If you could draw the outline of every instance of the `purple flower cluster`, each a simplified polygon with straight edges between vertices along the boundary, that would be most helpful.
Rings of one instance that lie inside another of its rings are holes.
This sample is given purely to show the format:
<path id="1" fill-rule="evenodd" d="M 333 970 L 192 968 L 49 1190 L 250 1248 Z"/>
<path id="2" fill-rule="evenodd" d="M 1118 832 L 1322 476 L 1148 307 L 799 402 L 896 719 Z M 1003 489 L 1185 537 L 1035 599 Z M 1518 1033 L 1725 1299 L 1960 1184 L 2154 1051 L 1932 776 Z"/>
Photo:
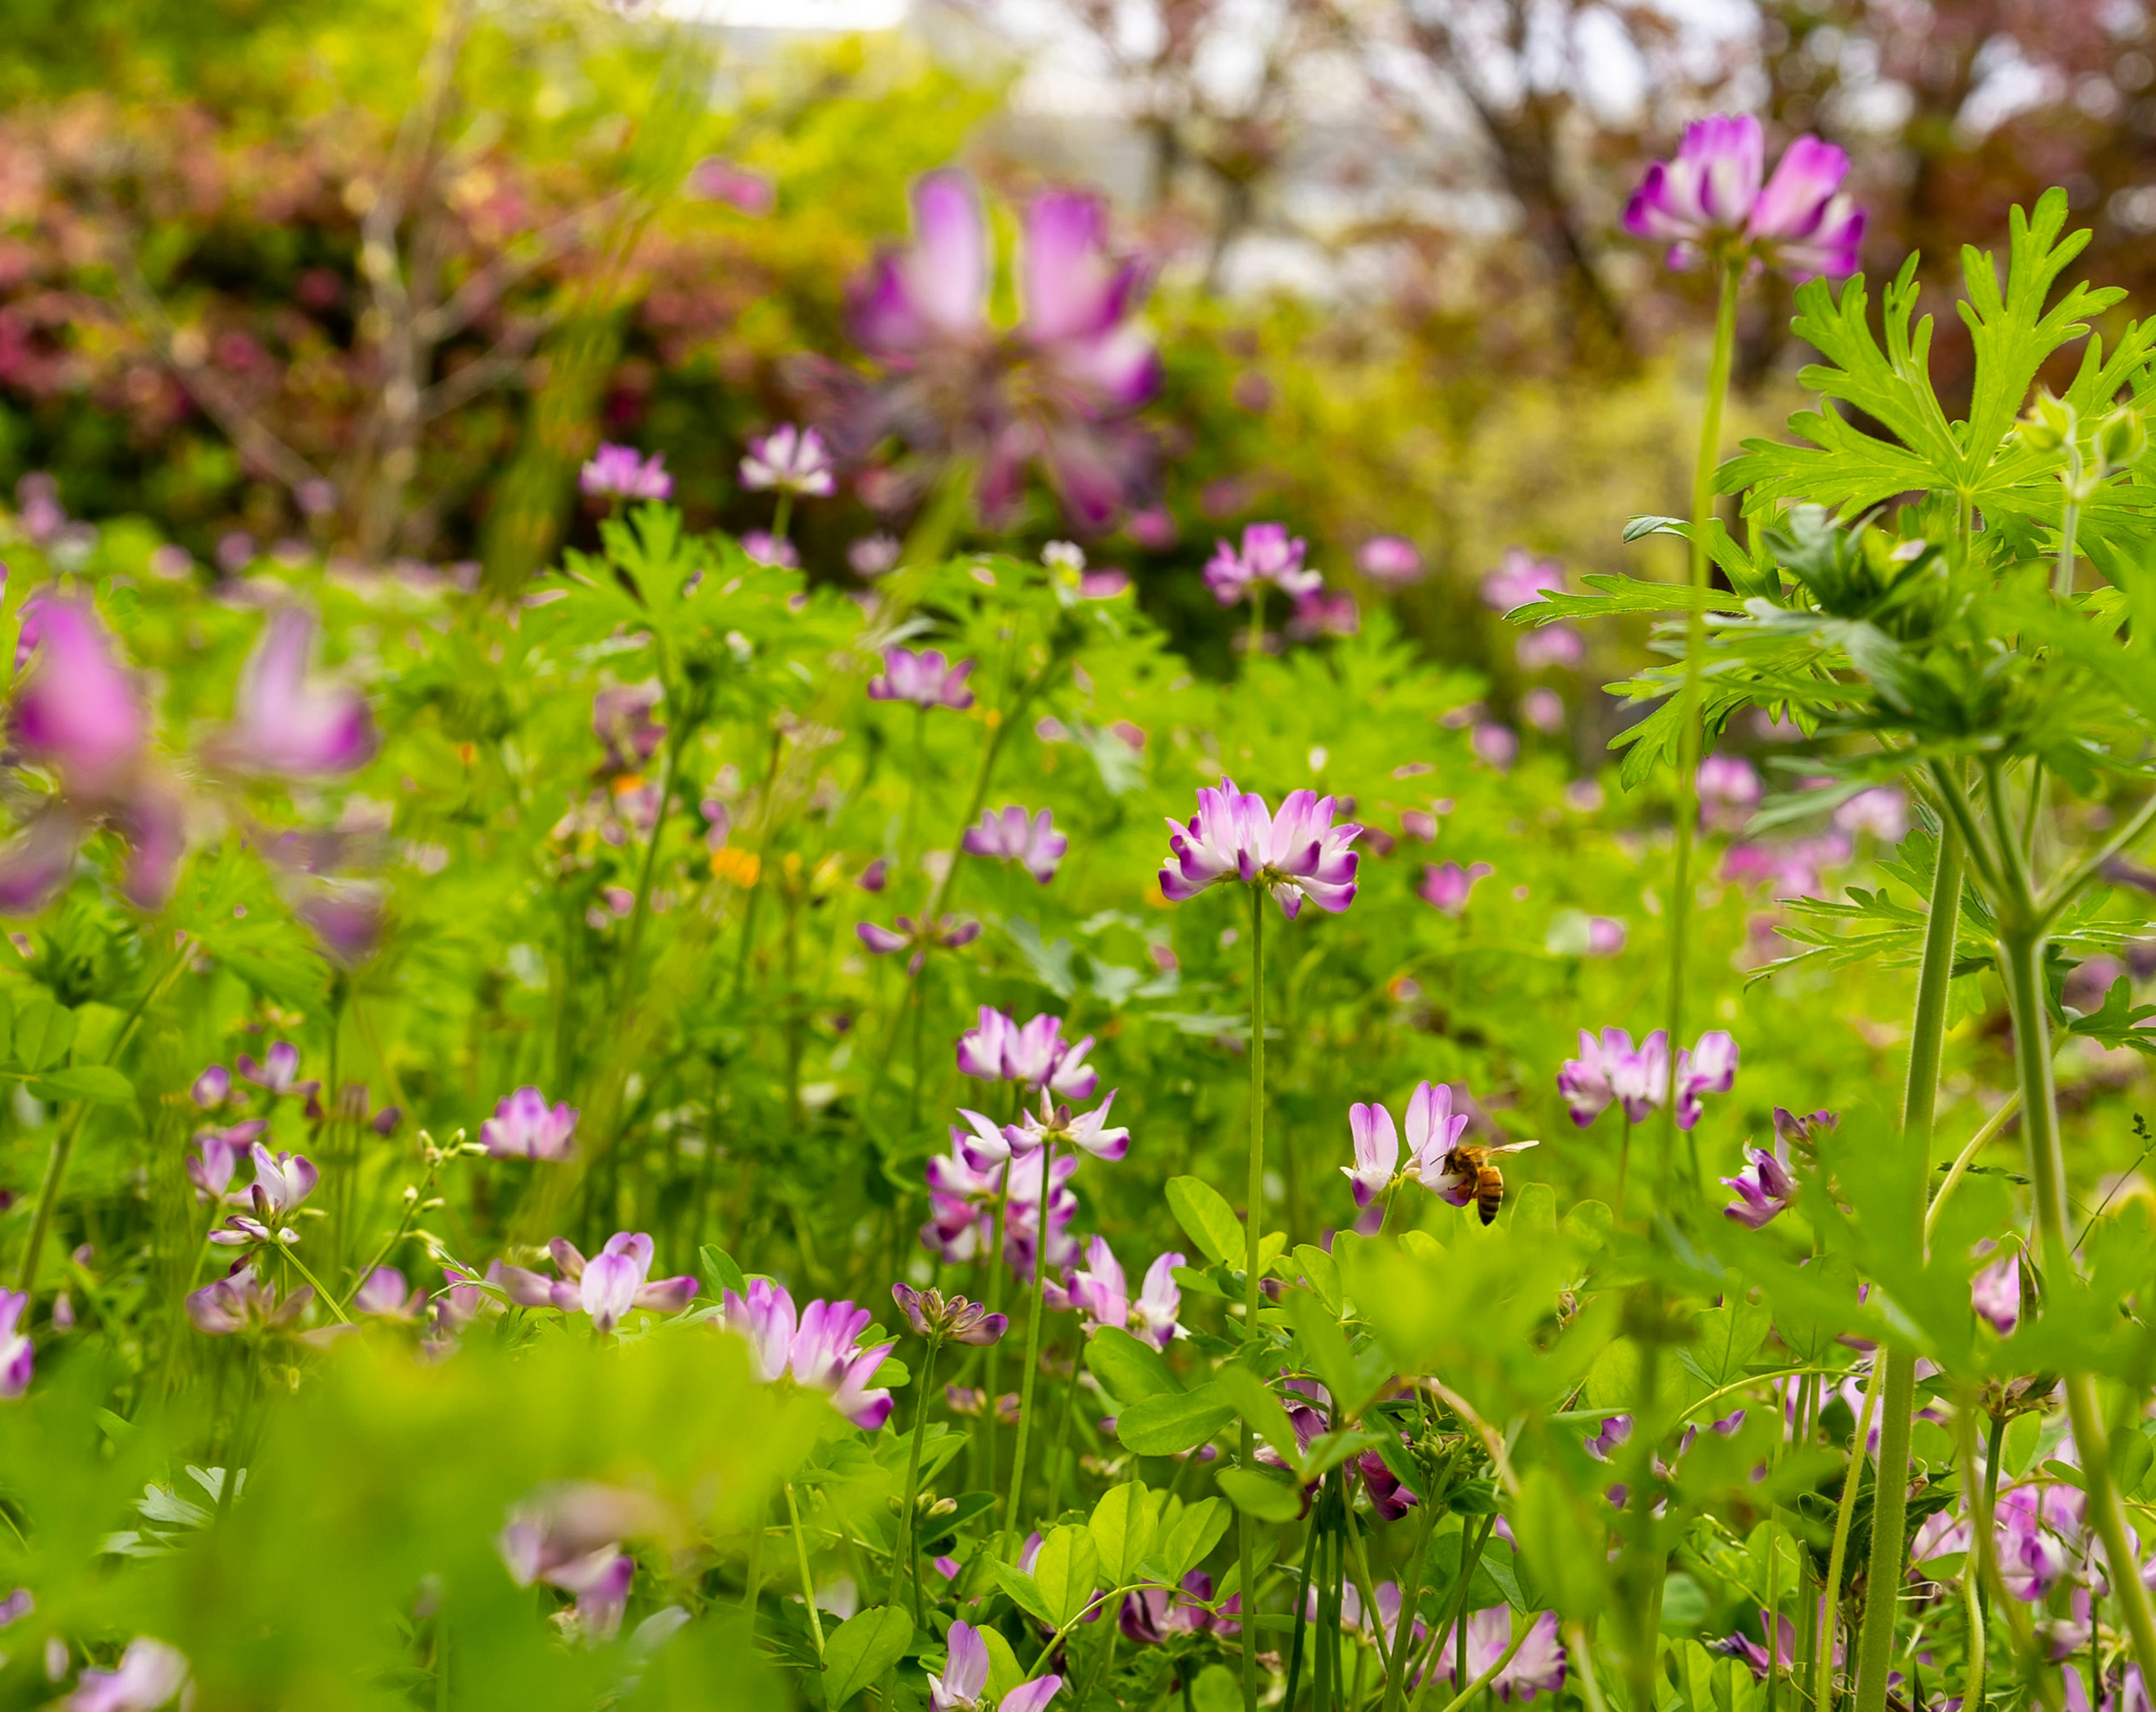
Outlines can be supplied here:
<path id="1" fill-rule="evenodd" d="M 1069 1273 L 1063 1285 L 1045 1284 L 1043 1299 L 1057 1310 L 1075 1310 L 1085 1317 L 1088 1334 L 1108 1326 L 1127 1330 L 1159 1351 L 1183 1333 L 1178 1319 L 1182 1297 L 1173 1275 L 1174 1269 L 1187 1263 L 1186 1255 L 1172 1250 L 1158 1256 L 1147 1269 L 1136 1298 L 1132 1297 L 1124 1270 L 1105 1238 L 1096 1235 L 1088 1241 L 1086 1267 Z"/>
<path id="2" fill-rule="evenodd" d="M 1223 778 L 1218 788 L 1200 787 L 1196 813 L 1186 825 L 1170 821 L 1170 855 L 1159 876 L 1162 891 L 1170 902 L 1183 902 L 1223 880 L 1261 886 L 1270 891 L 1286 917 L 1294 919 L 1306 897 L 1327 913 L 1343 912 L 1354 900 L 1358 855 L 1350 847 L 1363 829 L 1354 823 L 1334 824 L 1334 799 L 1304 789 L 1289 793 L 1275 815 L 1258 792 L 1242 792 L 1231 779 Z"/>
<path id="3" fill-rule="evenodd" d="M 953 668 L 942 652 L 934 648 L 918 652 L 896 645 L 883 652 L 884 671 L 870 680 L 866 694 L 871 700 L 908 702 L 924 710 L 940 706 L 963 712 L 973 705 L 974 699 L 964 681 L 977 664 L 970 659 Z"/>
<path id="4" fill-rule="evenodd" d="M 1557 1082 L 1575 1124 L 1584 1129 L 1614 1102 L 1621 1107 L 1628 1121 L 1637 1123 L 1661 1105 L 1669 1090 L 1670 1070 L 1666 1030 L 1655 1030 L 1635 1049 L 1627 1030 L 1608 1028 L 1598 1038 L 1584 1029 L 1579 1033 L 1579 1058 L 1564 1061 Z M 1738 1049 L 1733 1038 L 1723 1030 L 1703 1033 L 1695 1048 L 1678 1051 L 1676 1071 L 1676 1123 L 1680 1129 L 1691 1130 L 1702 1115 L 1702 1094 L 1729 1092 L 1738 1065 Z"/>
<path id="5" fill-rule="evenodd" d="M 980 823 L 965 831 L 961 846 L 967 853 L 994 859 L 1019 862 L 1041 884 L 1051 880 L 1069 847 L 1069 838 L 1054 828 L 1052 811 L 1045 807 L 1031 816 L 1024 807 L 1013 804 L 998 811 L 984 811 Z"/>
<path id="6" fill-rule="evenodd" d="M 1452 1088 L 1424 1081 L 1417 1086 L 1405 1110 L 1409 1160 L 1404 1175 L 1437 1193 L 1449 1182 L 1448 1160 L 1471 1120 L 1466 1111 L 1455 1113 Z M 1356 1164 L 1340 1168 L 1351 1182 L 1358 1207 L 1366 1207 L 1399 1181 L 1400 1137 L 1390 1112 L 1382 1105 L 1358 1103 L 1350 1106 L 1349 1120 Z"/>
<path id="7" fill-rule="evenodd" d="M 1051 1015 L 1037 1015 L 1023 1025 L 1002 1011 L 984 1005 L 979 1007 L 976 1026 L 961 1035 L 957 1044 L 957 1065 L 962 1074 L 981 1080 L 1012 1082 L 1033 1091 L 1045 1090 L 1062 1100 L 1083 1101 L 1091 1098 L 1098 1086 L 1098 1071 L 1086 1062 L 1095 1041 L 1091 1035 L 1070 1043 L 1061 1038 L 1062 1019 Z"/>
<path id="8" fill-rule="evenodd" d="M 1673 159 L 1652 163 L 1626 206 L 1622 223 L 1633 237 L 1668 244 L 1671 265 L 1686 267 L 1704 259 L 1758 259 L 1799 281 L 1821 274 L 1839 279 L 1857 271 L 1866 213 L 1841 187 L 1850 165 L 1845 151 L 1807 133 L 1793 141 L 1770 177 L 1764 176 L 1764 141 L 1758 120 L 1750 115 L 1717 115 L 1690 125 Z"/>
<path id="9" fill-rule="evenodd" d="M 572 1156 L 579 1112 L 564 1102 L 548 1107 L 544 1094 L 535 1086 L 525 1085 L 498 1102 L 493 1115 L 481 1125 L 479 1139 L 486 1153 L 492 1157 L 561 1161 Z"/>
<path id="10" fill-rule="evenodd" d="M 698 1280 L 688 1274 L 654 1281 L 649 1279 L 655 1248 L 649 1234 L 621 1232 L 609 1238 L 599 1254 L 588 1260 L 566 1238 L 555 1238 L 548 1246 L 561 1275 L 557 1280 L 521 1267 L 505 1265 L 500 1274 L 501 1286 L 511 1300 L 527 1307 L 550 1307 L 564 1314 L 587 1314 L 600 1334 L 612 1333 L 628 1313 L 635 1309 L 665 1313 L 680 1310 L 698 1294 Z"/>
<path id="11" fill-rule="evenodd" d="M 761 1377 L 768 1383 L 789 1376 L 795 1384 L 826 1393 L 837 1412 L 857 1427 L 872 1432 L 881 1426 L 894 1407 L 889 1389 L 870 1389 L 870 1382 L 896 1344 L 889 1342 L 864 1349 L 855 1346 L 872 1320 L 870 1311 L 848 1300 L 814 1299 L 798 1313 L 788 1291 L 765 1279 L 751 1279 L 745 1296 L 729 1290 L 724 1294 L 724 1324 L 748 1343 Z"/>
<path id="12" fill-rule="evenodd" d="M 673 480 L 665 469 L 663 454 L 655 454 L 647 461 L 631 447 L 602 443 L 593 457 L 583 465 L 579 474 L 579 488 L 587 496 L 664 501 L 671 495 Z"/>

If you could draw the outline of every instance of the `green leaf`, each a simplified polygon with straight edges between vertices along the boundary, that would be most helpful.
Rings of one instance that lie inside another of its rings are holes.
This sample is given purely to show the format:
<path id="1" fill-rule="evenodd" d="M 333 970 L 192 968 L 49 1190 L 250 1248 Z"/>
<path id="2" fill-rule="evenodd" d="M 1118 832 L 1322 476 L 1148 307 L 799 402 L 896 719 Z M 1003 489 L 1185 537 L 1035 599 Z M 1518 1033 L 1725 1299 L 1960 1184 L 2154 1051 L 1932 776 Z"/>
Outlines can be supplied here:
<path id="1" fill-rule="evenodd" d="M 1345 1312 L 1345 1299 L 1337 1263 L 1331 1253 L 1310 1243 L 1296 1245 L 1293 1252 L 1305 1279 L 1337 1319 Z"/>
<path id="2" fill-rule="evenodd" d="M 730 1290 L 739 1295 L 745 1293 L 747 1287 L 747 1279 L 738 1264 L 723 1250 L 712 1244 L 705 1244 L 698 1250 L 705 1274 L 720 1291 Z"/>
<path id="3" fill-rule="evenodd" d="M 910 1615 L 900 1606 L 882 1606 L 864 1610 L 842 1624 L 826 1643 L 824 1661 L 826 1704 L 835 1711 L 896 1664 L 911 1643 L 915 1629 Z"/>
<path id="4" fill-rule="evenodd" d="M 999 1586 L 1019 1607 L 1052 1628 L 1057 1626 L 1047 1602 L 1033 1576 L 990 1556 L 989 1567 Z"/>
<path id="5" fill-rule="evenodd" d="M 1168 1207 L 1190 1239 L 1212 1261 L 1218 1263 L 1238 1263 L 1247 1258 L 1247 1240 L 1243 1225 L 1229 1202 L 1208 1184 L 1195 1176 L 1185 1176 L 1170 1179 L 1165 1190 Z"/>
<path id="6" fill-rule="evenodd" d="M 1099 1587 L 1099 1555 L 1091 1534 L 1086 1526 L 1065 1524 L 1049 1531 L 1035 1559 L 1032 1576 L 1053 1626 L 1059 1628 L 1075 1620 Z"/>
<path id="7" fill-rule="evenodd" d="M 1235 1417 L 1235 1410 L 1212 1382 L 1190 1391 L 1157 1394 L 1129 1407 L 1116 1418 L 1116 1438 L 1127 1449 L 1142 1455 L 1175 1454 L 1203 1445 Z"/>
<path id="8" fill-rule="evenodd" d="M 1131 1481 L 1111 1489 L 1097 1502 L 1086 1525 L 1096 1551 L 1102 1586 L 1111 1589 L 1124 1586 L 1137 1578 L 1137 1566 L 1151 1551 L 1160 1495 L 1149 1495 L 1142 1482 Z"/>
<path id="9" fill-rule="evenodd" d="M 1604 1597 L 1604 1545 L 1602 1525 L 1594 1520 L 1588 1495 L 1570 1492 L 1551 1469 L 1532 1468 L 1524 1477 L 1512 1523 L 1523 1558 L 1556 1609 L 1565 1617 L 1584 1621 L 1598 1613 Z"/>
<path id="10" fill-rule="evenodd" d="M 1772 1324 L 1771 1312 L 1766 1306 L 1738 1299 L 1699 1315 L 1694 1323 L 1695 1336 L 1681 1351 L 1682 1363 L 1712 1390 L 1726 1387 L 1743 1377 L 1748 1366 L 1766 1338 Z"/>
<path id="11" fill-rule="evenodd" d="M 78 1099 L 98 1104 L 131 1105 L 136 1096 L 132 1084 L 121 1072 L 109 1066 L 94 1064 L 55 1067 L 33 1079 L 29 1084 L 32 1092 L 45 1100 Z"/>
<path id="12" fill-rule="evenodd" d="M 1338 1319 L 1312 1294 L 1297 1291 L 1288 1293 L 1282 1305 L 1317 1378 L 1325 1385 L 1333 1403 L 1335 1422 L 1358 1413 L 1368 1394 Z"/>
<path id="13" fill-rule="evenodd" d="M 1293 1522 L 1302 1512 L 1302 1499 L 1298 1488 L 1286 1479 L 1267 1471 L 1230 1468 L 1221 1471 L 1216 1478 L 1221 1489 L 1239 1510 L 1260 1521 L 1277 1523 Z"/>
<path id="14" fill-rule="evenodd" d="M 1237 1414 L 1292 1468 L 1301 1469 L 1302 1451 L 1286 1409 L 1270 1387 L 1246 1368 L 1231 1363 L 1222 1367 L 1213 1381 L 1220 1396 L 1233 1406 Z"/>
<path id="15" fill-rule="evenodd" d="M 1009 1641 L 993 1625 L 983 1623 L 976 1629 L 989 1655 L 988 1691 L 999 1700 L 1026 1680 L 1024 1668 L 1017 1658 Z"/>
<path id="16" fill-rule="evenodd" d="M 1156 1557 L 1168 1581 L 1177 1582 L 1204 1561 L 1226 1532 L 1232 1517 L 1228 1505 L 1217 1498 L 1209 1498 L 1183 1506 L 1180 1511 L 1169 1517 L 1159 1532 L 1155 1550 Z"/>
<path id="17" fill-rule="evenodd" d="M 1244 1703 L 1236 1676 L 1225 1666 L 1214 1663 L 1199 1672 L 1192 1687 L 1191 1712 L 1239 1712 Z"/>
<path id="18" fill-rule="evenodd" d="M 1127 1406 L 1154 1396 L 1178 1392 L 1183 1390 L 1160 1351 L 1124 1330 L 1113 1326 L 1102 1329 L 1089 1341 L 1085 1352 L 1086 1365 L 1117 1404 Z"/>
<path id="19" fill-rule="evenodd" d="M 40 991 L 29 996 L 18 1008 L 14 1017 L 13 1048 L 16 1062 L 29 1070 L 41 1070 L 58 1063 L 73 1044 L 77 1026 L 75 1015 L 56 1003 Z"/>
<path id="20" fill-rule="evenodd" d="M 1563 620 L 1592 620 L 1623 615 L 1706 613 L 1740 613 L 1745 610 L 1745 596 L 1730 591 L 1695 588 L 1688 583 L 1656 582 L 1611 573 L 1598 573 L 1582 577 L 1583 585 L 1598 592 L 1589 597 L 1553 592 L 1508 615 L 1509 621 L 1527 628 L 1538 628 Z"/>

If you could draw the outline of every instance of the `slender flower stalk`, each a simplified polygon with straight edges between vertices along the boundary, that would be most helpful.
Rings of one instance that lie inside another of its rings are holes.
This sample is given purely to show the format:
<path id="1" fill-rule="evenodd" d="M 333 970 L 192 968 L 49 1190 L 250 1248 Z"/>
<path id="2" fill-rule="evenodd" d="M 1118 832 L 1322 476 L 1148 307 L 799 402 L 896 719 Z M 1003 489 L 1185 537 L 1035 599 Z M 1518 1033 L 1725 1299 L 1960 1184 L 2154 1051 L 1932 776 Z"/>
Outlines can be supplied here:
<path id="1" fill-rule="evenodd" d="M 1250 1132 L 1245 1231 L 1245 1337 L 1257 1336 L 1260 1292 L 1260 1260 L 1262 1220 L 1265 1094 L 1264 888 L 1253 885 L 1250 893 L 1251 947 L 1250 1064 Z M 1255 1658 L 1255 1521 L 1247 1511 L 1238 1511 L 1239 1587 L 1245 1614 L 1240 1657 L 1241 1682 L 1245 1712 L 1256 1712 L 1258 1684 Z M 1255 1463 L 1255 1432 L 1246 1418 L 1240 1425 L 1239 1451 L 1241 1467 L 1250 1469 Z"/>
<path id="2" fill-rule="evenodd" d="M 907 1576 L 916 1624 L 923 1622 L 917 1510 L 920 1468 L 937 1360 L 942 1339 L 932 1331 L 927 1338 L 921 1382 L 916 1395 L 915 1418 L 909 1450 L 906 1480 L 900 1521 L 901 1568 Z"/>
<path id="3" fill-rule="evenodd" d="M 1014 1535 L 1021 1511 L 1034 1410 L 1033 1402 L 1040 1362 L 1040 1346 L 1045 1310 L 1045 1294 L 1049 1263 L 1049 1219 L 1055 1140 L 1052 1132 L 1045 1144 L 1039 1236 L 1033 1258 L 1033 1276 L 1019 1417 L 1009 1484 L 1005 1499 L 1005 1529 L 1007 1536 Z"/>
<path id="4" fill-rule="evenodd" d="M 1883 1390 L 1883 1376 L 1875 1369 L 1850 1445 L 1849 1461 L 1832 1537 L 1823 1605 L 1823 1633 L 1815 1638 L 1817 1658 L 1813 1704 L 1817 1712 L 1832 1712 L 1835 1614 L 1860 1478 L 1870 1438 L 1871 1428 Z M 1896 1583 L 1898 1592 L 1898 1565 Z"/>

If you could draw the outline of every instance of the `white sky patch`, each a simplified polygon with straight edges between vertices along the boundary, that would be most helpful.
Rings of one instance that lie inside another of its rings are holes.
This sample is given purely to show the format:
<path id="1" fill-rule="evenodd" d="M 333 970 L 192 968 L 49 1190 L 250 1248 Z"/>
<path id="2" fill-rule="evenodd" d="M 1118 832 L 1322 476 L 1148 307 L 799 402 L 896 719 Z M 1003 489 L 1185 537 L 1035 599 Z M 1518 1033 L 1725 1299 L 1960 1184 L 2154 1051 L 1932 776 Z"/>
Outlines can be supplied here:
<path id="1" fill-rule="evenodd" d="M 905 23 L 910 9 L 909 0 L 660 0 L 659 9 L 671 18 L 722 28 L 767 30 L 803 34 L 849 33 L 894 30 Z"/>

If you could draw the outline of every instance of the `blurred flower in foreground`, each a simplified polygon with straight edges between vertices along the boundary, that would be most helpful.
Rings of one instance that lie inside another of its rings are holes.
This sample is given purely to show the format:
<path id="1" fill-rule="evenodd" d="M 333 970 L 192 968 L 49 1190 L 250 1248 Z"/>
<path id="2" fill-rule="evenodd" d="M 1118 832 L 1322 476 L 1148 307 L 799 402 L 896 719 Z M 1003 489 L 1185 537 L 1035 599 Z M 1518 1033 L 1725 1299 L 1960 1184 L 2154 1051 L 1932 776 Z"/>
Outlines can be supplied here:
<path id="1" fill-rule="evenodd" d="M 521 1587 L 542 1583 L 572 1594 L 584 1638 L 598 1643 L 610 1639 L 619 1628 L 634 1576 L 634 1560 L 622 1551 L 620 1542 L 629 1533 L 649 1530 L 653 1520 L 653 1502 L 639 1493 L 593 1484 L 572 1483 L 547 1489 L 512 1510 L 495 1544 L 511 1579 Z"/>
<path id="2" fill-rule="evenodd" d="M 1368 538 L 1357 551 L 1356 561 L 1358 568 L 1374 582 L 1392 587 L 1405 587 L 1422 580 L 1427 568 L 1419 550 L 1404 536 L 1382 535 Z"/>
<path id="3" fill-rule="evenodd" d="M 1169 821 L 1171 853 L 1159 875 L 1163 893 L 1172 902 L 1185 901 L 1224 879 L 1261 886 L 1270 891 L 1286 917 L 1294 919 L 1306 897 L 1327 913 L 1342 913 L 1354 900 L 1358 855 L 1349 848 L 1363 828 L 1353 822 L 1334 825 L 1334 799 L 1303 789 L 1288 794 L 1276 816 L 1257 792 L 1245 792 L 1224 777 L 1217 788 L 1200 787 L 1196 813 L 1185 826 Z"/>
<path id="4" fill-rule="evenodd" d="M 975 700 L 964 681 L 977 663 L 970 660 L 952 667 L 941 651 L 933 648 L 919 652 L 897 645 L 884 650 L 882 672 L 870 681 L 865 693 L 871 700 L 909 702 L 923 709 L 941 706 L 960 711 L 972 708 Z"/>
<path id="5" fill-rule="evenodd" d="M 739 474 L 742 487 L 750 490 L 774 490 L 813 496 L 827 496 L 835 490 L 832 460 L 821 435 L 813 428 L 804 430 L 793 424 L 784 424 L 748 442 L 747 454 L 740 460 Z"/>
<path id="6" fill-rule="evenodd" d="M 313 681 L 311 670 L 317 628 L 314 615 L 300 607 L 286 607 L 272 614 L 242 674 L 232 725 L 211 744 L 212 754 L 245 770 L 294 779 L 319 778 L 349 772 L 371 759 L 377 744 L 366 699 L 354 688 Z"/>
<path id="7" fill-rule="evenodd" d="M 1052 879 L 1069 845 L 1068 838 L 1054 829 L 1051 810 L 1044 808 L 1030 817 L 1023 807 L 1013 805 L 998 811 L 984 811 L 980 823 L 965 831 L 961 845 L 968 854 L 1021 864 L 1038 883 L 1045 884 Z"/>
<path id="8" fill-rule="evenodd" d="M 84 1669 L 75 1691 L 66 1701 L 67 1712 L 153 1712 L 172 1703 L 187 1685 L 190 1667 L 185 1655 L 174 1648 L 151 1638 L 139 1636 L 130 1642 L 115 1670 Z"/>
<path id="9" fill-rule="evenodd" d="M 946 1662 L 942 1673 L 926 1672 L 931 1712 L 984 1712 L 991 1659 L 986 1644 L 972 1626 L 962 1620 L 952 1622 L 947 1637 Z M 1061 1676 L 1050 1674 L 1023 1684 L 1005 1694 L 998 1704 L 998 1712 L 1040 1712 L 1056 1697 L 1062 1683 Z"/>
<path id="10" fill-rule="evenodd" d="M 893 432 L 931 458 L 974 460 L 980 508 L 991 517 L 1007 513 L 1020 498 L 1026 465 L 1039 463 L 1072 518 L 1091 528 L 1106 525 L 1143 477 L 1150 446 L 1127 418 L 1158 389 L 1159 360 L 1134 315 L 1147 284 L 1144 269 L 1108 251 L 1106 205 L 1092 195 L 1045 192 L 1027 208 L 1019 268 L 1020 321 L 1007 331 L 991 323 L 992 238 L 971 179 L 948 168 L 923 176 L 913 187 L 914 242 L 905 250 L 886 250 L 850 292 L 850 318 L 855 341 L 888 372 L 886 382 L 848 411 L 847 437 L 865 449 Z"/>
<path id="11" fill-rule="evenodd" d="M 673 481 L 665 468 L 664 454 L 655 454 L 646 461 L 633 448 L 603 443 L 593 457 L 581 467 L 579 489 L 588 496 L 664 500 L 670 496 Z"/>
<path id="12" fill-rule="evenodd" d="M 1821 274 L 1840 279 L 1857 271 L 1866 213 L 1840 188 L 1850 166 L 1845 151 L 1807 133 L 1794 139 L 1763 186 L 1764 146 L 1760 124 L 1754 116 L 1717 115 L 1689 125 L 1674 159 L 1652 163 L 1624 210 L 1623 226 L 1634 237 L 1670 244 L 1670 264 L 1684 268 L 1703 259 L 1758 259 L 1799 281 Z"/>
<path id="13" fill-rule="evenodd" d="M 34 1348 L 29 1335 L 21 1329 L 21 1320 L 30 1303 L 26 1293 L 0 1289 L 0 1400 L 21 1397 L 27 1389 L 33 1373 Z"/>
<path id="14" fill-rule="evenodd" d="M 58 785 L 0 854 L 0 914 L 29 915 L 42 908 L 66 884 L 82 838 L 100 823 L 118 830 L 131 848 L 121 889 L 141 909 L 159 909 L 170 894 L 185 848 L 184 803 L 175 787 L 148 765 L 149 715 L 138 682 L 118 662 L 103 624 L 89 602 L 42 593 L 26 602 L 18 648 L 30 648 L 28 669 L 16 692 L 10 724 L 15 759 L 51 771 Z"/>
<path id="15" fill-rule="evenodd" d="M 1243 532 L 1240 550 L 1224 541 L 1216 541 L 1216 551 L 1204 568 L 1204 577 L 1219 605 L 1229 606 L 1240 600 L 1259 598 L 1268 583 L 1295 600 L 1322 589 L 1322 575 L 1304 565 L 1306 545 L 1303 538 L 1290 536 L 1285 525 L 1273 521 L 1247 525 Z"/>
<path id="16" fill-rule="evenodd" d="M 518 1157 L 557 1162 L 571 1156 L 579 1111 L 563 1102 L 549 1107 L 541 1089 L 526 1084 L 499 1102 L 493 1115 L 481 1125 L 480 1140 L 488 1156 L 498 1158 Z"/>
<path id="17" fill-rule="evenodd" d="M 1559 1641 L 1557 1613 L 1545 1611 L 1532 1619 L 1526 1638 L 1509 1663 L 1497 1674 L 1491 1688 L 1498 1699 L 1507 1702 L 1532 1700 L 1538 1693 L 1560 1694 L 1567 1677 L 1567 1656 Z M 1476 1613 L 1466 1619 L 1465 1632 L 1467 1678 L 1471 1683 L 1497 1663 L 1511 1644 L 1513 1613 L 1509 1605 L 1500 1605 Z M 1449 1634 L 1439 1639 L 1435 1675 L 1450 1684 L 1456 1647 Z"/>

